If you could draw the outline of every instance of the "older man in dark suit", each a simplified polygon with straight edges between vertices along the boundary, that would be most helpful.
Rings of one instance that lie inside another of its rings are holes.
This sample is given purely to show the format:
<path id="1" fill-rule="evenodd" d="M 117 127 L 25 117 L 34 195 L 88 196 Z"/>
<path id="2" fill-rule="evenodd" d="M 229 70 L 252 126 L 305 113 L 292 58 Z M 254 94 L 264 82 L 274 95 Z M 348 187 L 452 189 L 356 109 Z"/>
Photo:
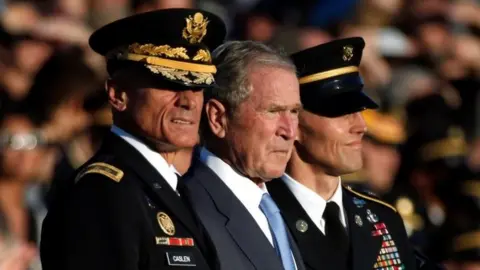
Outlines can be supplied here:
<path id="1" fill-rule="evenodd" d="M 292 150 L 297 128 L 300 105 L 299 88 L 294 66 L 289 59 L 266 45 L 249 41 L 235 41 L 224 44 L 214 52 L 214 62 L 218 67 L 218 72 L 215 77 L 217 86 L 206 92 L 206 102 L 202 134 L 205 145 L 200 150 L 200 155 L 187 175 L 185 180 L 192 204 L 214 243 L 221 269 L 235 270 L 260 269 L 258 270 L 303 269 L 301 257 L 285 226 L 279 211 L 265 187 L 264 183 L 282 175 Z"/>

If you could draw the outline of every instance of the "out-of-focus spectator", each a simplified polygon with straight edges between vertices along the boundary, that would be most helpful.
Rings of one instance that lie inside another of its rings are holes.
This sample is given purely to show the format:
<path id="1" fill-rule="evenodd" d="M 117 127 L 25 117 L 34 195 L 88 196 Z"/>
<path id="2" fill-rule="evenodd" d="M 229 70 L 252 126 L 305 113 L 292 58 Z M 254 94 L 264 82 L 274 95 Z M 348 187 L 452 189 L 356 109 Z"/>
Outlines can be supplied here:
<path id="1" fill-rule="evenodd" d="M 132 1 L 131 2 L 131 6 L 132 10 L 136 13 L 141 13 L 151 11 L 158 9 L 175 8 L 193 8 L 195 5 L 195 1 L 191 0 L 134 0 Z"/>
<path id="2" fill-rule="evenodd" d="M 12 248 L 4 248 L 2 240 L 0 240 L 0 269 L 17 270 L 23 270 L 27 269 L 31 266 L 31 262 L 38 254 L 35 248 L 30 245 L 26 244 L 20 245 L 16 247 Z M 40 269 L 39 267 L 35 269 Z"/>
<path id="3" fill-rule="evenodd" d="M 84 62 L 82 58 L 82 54 L 80 50 L 74 48 L 69 50 L 58 52 L 49 59 L 41 69 L 36 76 L 28 97 L 26 98 L 25 103 L 32 108 L 35 113 L 35 121 L 44 127 L 44 135 L 46 140 L 56 142 L 63 142 L 71 138 L 80 132 L 86 129 L 90 123 L 89 115 L 83 109 L 83 104 L 87 95 L 96 89 L 100 83 L 96 75 Z"/>
<path id="4" fill-rule="evenodd" d="M 5 264 L 5 266 L 11 264 L 11 267 L 19 267 L 22 265 L 30 265 L 38 262 L 38 253 L 36 248 L 37 238 L 37 225 L 34 214 L 26 201 L 26 191 L 31 180 L 37 178 L 43 173 L 47 151 L 35 137 L 35 127 L 30 119 L 28 112 L 19 108 L 16 112 L 8 112 L 3 118 L 0 125 L 2 141 L 0 152 L 0 248 L 2 251 L 0 254 L 0 265 Z M 51 165 L 49 169 L 54 169 Z"/>
<path id="5" fill-rule="evenodd" d="M 2 25 L 9 31 L 14 34 L 28 33 L 38 22 L 42 18 L 38 11 L 32 3 L 19 1 L 16 1 L 8 4 L 0 19 Z"/>

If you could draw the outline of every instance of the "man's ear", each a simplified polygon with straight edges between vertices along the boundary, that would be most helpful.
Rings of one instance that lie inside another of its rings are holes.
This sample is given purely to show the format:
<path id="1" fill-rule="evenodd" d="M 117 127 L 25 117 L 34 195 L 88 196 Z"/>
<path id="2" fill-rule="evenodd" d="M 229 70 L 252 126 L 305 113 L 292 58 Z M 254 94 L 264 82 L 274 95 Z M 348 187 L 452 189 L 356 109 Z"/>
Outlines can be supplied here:
<path id="1" fill-rule="evenodd" d="M 115 81 L 111 79 L 107 79 L 105 83 L 105 88 L 107 92 L 108 96 L 109 102 L 112 106 L 112 107 L 118 111 L 124 111 L 127 109 L 128 97 L 127 93 L 119 87 L 119 85 L 115 83 Z"/>
<path id="2" fill-rule="evenodd" d="M 219 138 L 224 138 L 226 134 L 227 126 L 227 115 L 225 106 L 219 101 L 214 99 L 210 99 L 205 105 L 205 111 L 209 127 L 212 133 Z"/>

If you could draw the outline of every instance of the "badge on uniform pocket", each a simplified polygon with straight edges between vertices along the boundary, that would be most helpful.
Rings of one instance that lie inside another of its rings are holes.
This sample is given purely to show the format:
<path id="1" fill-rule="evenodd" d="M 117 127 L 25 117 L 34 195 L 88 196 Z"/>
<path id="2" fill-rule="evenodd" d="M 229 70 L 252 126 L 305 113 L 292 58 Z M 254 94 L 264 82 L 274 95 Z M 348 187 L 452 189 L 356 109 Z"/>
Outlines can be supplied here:
<path id="1" fill-rule="evenodd" d="M 168 265 L 173 266 L 196 266 L 195 260 L 192 253 L 188 252 L 166 252 L 167 259 L 168 263 Z"/>

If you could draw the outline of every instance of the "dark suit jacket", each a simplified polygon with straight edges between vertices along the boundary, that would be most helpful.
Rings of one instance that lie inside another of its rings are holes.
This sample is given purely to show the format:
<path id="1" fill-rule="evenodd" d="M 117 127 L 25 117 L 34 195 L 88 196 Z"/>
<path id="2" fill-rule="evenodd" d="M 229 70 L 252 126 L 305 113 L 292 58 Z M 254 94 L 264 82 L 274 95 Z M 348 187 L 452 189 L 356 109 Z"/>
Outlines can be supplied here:
<path id="1" fill-rule="evenodd" d="M 343 187 L 343 205 L 346 211 L 350 248 L 349 269 L 359 270 L 378 269 L 382 266 L 374 267 L 375 265 L 389 263 L 396 267 L 403 266 L 401 269 L 413 270 L 417 269 L 413 252 L 408 241 L 402 220 L 398 213 L 382 202 L 370 196 L 355 191 L 349 188 Z M 305 264 L 308 269 L 320 270 L 337 269 L 338 255 L 325 243 L 324 235 L 315 225 L 293 194 L 281 179 L 276 179 L 267 184 L 268 190 L 278 205 L 302 254 Z M 306 231 L 304 230 L 306 226 L 298 227 L 299 222 L 306 223 L 308 227 Z M 386 230 L 374 227 L 384 224 Z"/>
<path id="2" fill-rule="evenodd" d="M 275 250 L 248 211 L 216 174 L 199 160 L 195 160 L 190 170 L 184 177 L 187 191 L 193 207 L 206 229 L 216 249 L 220 269 L 231 270 L 247 270 L 251 269 L 264 270 L 283 270 L 281 261 Z M 300 270 L 304 269 L 303 263 L 299 252 L 292 238 L 290 237 L 292 250 L 298 269 Z"/>
<path id="3" fill-rule="evenodd" d="M 74 177 L 54 184 L 49 195 L 49 210 L 42 229 L 41 258 L 44 270 L 108 270 L 211 269 L 206 262 L 213 261 L 201 227 L 189 208 L 150 163 L 134 148 L 122 139 L 112 133 L 106 139 L 99 152 L 78 171 Z M 180 246 L 178 242 L 187 240 L 187 246 Z"/>

